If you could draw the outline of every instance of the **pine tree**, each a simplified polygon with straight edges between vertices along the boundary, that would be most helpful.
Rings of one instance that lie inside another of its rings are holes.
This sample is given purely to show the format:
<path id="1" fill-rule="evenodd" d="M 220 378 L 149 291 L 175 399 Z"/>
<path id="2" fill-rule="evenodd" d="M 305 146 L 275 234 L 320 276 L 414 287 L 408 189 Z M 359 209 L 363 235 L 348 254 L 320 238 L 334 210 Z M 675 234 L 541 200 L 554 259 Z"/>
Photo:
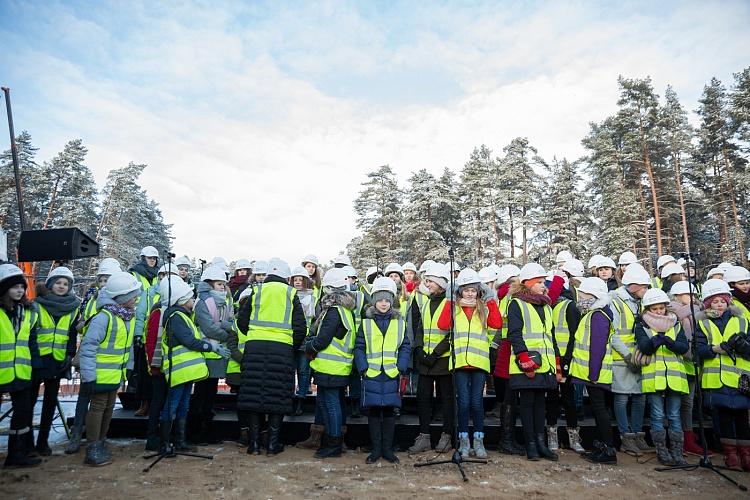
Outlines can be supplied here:
<path id="1" fill-rule="evenodd" d="M 732 121 L 732 128 L 735 132 L 738 140 L 744 143 L 744 153 L 750 153 L 750 66 L 742 71 L 734 74 L 735 81 L 734 86 L 730 94 L 730 114 Z"/>
<path id="2" fill-rule="evenodd" d="M 436 195 L 437 179 L 425 169 L 421 169 L 409 178 L 410 187 L 405 197 L 407 201 L 401 212 L 401 226 L 399 230 L 399 237 L 402 250 L 403 259 L 416 262 L 429 258 L 433 258 L 446 255 L 446 245 L 441 234 L 436 229 L 436 219 L 438 208 L 438 199 Z"/>
<path id="3" fill-rule="evenodd" d="M 455 173 L 447 167 L 445 167 L 443 173 L 437 181 L 434 192 L 436 197 L 435 201 L 434 230 L 440 234 L 447 246 L 453 245 L 455 250 L 462 250 L 464 244 L 461 227 L 462 221 L 459 191 Z M 425 257 L 425 260 L 430 258 L 442 261 L 446 259 L 447 252 L 441 255 L 434 255 L 430 257 Z"/>

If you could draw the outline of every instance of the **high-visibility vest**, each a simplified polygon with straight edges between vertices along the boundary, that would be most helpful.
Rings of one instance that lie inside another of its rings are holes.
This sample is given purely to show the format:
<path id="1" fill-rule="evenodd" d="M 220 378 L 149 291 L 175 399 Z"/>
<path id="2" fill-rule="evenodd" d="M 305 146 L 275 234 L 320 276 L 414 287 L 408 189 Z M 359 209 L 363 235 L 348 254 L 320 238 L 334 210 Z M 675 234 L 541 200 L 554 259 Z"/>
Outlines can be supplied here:
<path id="1" fill-rule="evenodd" d="M 663 282 L 661 278 L 657 277 L 653 277 L 651 280 L 651 288 L 660 289 L 662 288 L 663 284 Z"/>
<path id="2" fill-rule="evenodd" d="M 749 309 L 741 302 L 738 299 L 734 298 L 732 302 L 732 305 L 738 308 L 741 312 L 742 316 L 746 321 L 750 322 L 750 309 Z"/>
<path id="3" fill-rule="evenodd" d="M 297 292 L 294 287 L 278 282 L 259 283 L 253 294 L 247 333 L 247 341 L 271 341 L 293 345 L 292 316 L 293 300 Z"/>
<path id="4" fill-rule="evenodd" d="M 453 358 L 455 356 L 455 368 L 461 368 L 467 366 L 473 367 L 488 372 L 490 371 L 489 349 L 490 345 L 486 327 L 481 320 L 476 308 L 469 321 L 462 307 L 453 305 L 456 309 L 454 320 L 454 339 L 453 343 L 454 355 L 449 358 L 449 370 L 454 369 Z"/>
<path id="5" fill-rule="evenodd" d="M 411 300 L 413 304 L 416 303 L 417 309 L 421 312 L 423 307 L 425 303 L 429 301 L 429 296 L 422 293 L 417 288 L 411 296 Z"/>
<path id="6" fill-rule="evenodd" d="M 689 393 L 687 375 L 685 369 L 683 356 L 674 353 L 665 346 L 661 345 L 653 355 L 650 363 L 642 367 L 641 371 L 642 377 L 642 389 L 643 393 L 652 393 L 665 390 L 668 388 L 676 392 L 683 393 Z M 672 340 L 676 340 L 676 335 L 675 328 L 671 327 L 664 335 Z M 645 334 L 650 338 L 658 334 L 649 328 L 644 327 Z"/>
<path id="7" fill-rule="evenodd" d="M 247 334 L 240 331 L 236 324 L 236 319 L 234 331 L 237 332 L 238 340 L 238 350 L 244 354 L 245 343 L 247 342 L 248 338 Z M 226 372 L 227 374 L 234 373 L 241 373 L 241 364 L 230 357 L 227 367 Z"/>
<path id="8" fill-rule="evenodd" d="M 570 332 L 567 320 L 567 307 L 573 301 L 566 299 L 560 299 L 555 305 L 553 309 L 553 315 L 555 328 L 554 331 L 554 335 L 561 357 L 566 353 L 570 337 Z"/>
<path id="9" fill-rule="evenodd" d="M 8 384 L 17 379 L 26 381 L 31 380 L 32 368 L 29 340 L 32 327 L 37 320 L 36 314 L 30 309 L 25 309 L 19 331 L 15 330 L 13 323 L 4 309 L 0 308 L 0 385 Z"/>
<path id="10" fill-rule="evenodd" d="M 712 359 L 705 359 L 703 363 L 701 387 L 705 389 L 716 389 L 726 386 L 735 389 L 739 388 L 739 381 L 742 374 L 750 375 L 750 361 L 737 355 L 735 364 L 728 355 L 718 354 Z M 705 335 L 709 345 L 718 345 L 729 340 L 734 335 L 748 331 L 748 321 L 743 317 L 732 316 L 727 323 L 723 333 L 716 324 L 707 318 L 699 321 L 699 326 Z"/>
<path id="11" fill-rule="evenodd" d="M 126 368 L 133 340 L 133 325 L 136 320 L 131 318 L 129 327 L 122 318 L 103 308 L 98 314 L 104 314 L 108 316 L 108 324 L 106 336 L 102 341 L 96 354 L 96 387 L 107 386 L 118 386 L 126 379 Z"/>
<path id="12" fill-rule="evenodd" d="M 368 368 L 365 376 L 375 378 L 383 371 L 389 378 L 396 378 L 399 373 L 397 363 L 398 351 L 404 340 L 405 334 L 405 321 L 400 318 L 390 320 L 387 330 L 384 336 L 374 319 L 363 319 L 362 328 L 365 340 Z"/>
<path id="13" fill-rule="evenodd" d="M 635 320 L 635 316 L 630 308 L 625 301 L 618 297 L 612 299 L 612 307 L 616 308 L 619 314 L 619 320 L 618 324 L 613 325 L 616 334 L 619 338 L 628 348 L 631 355 L 634 353 L 635 345 L 635 336 L 634 332 Z M 614 362 L 625 361 L 620 353 L 615 350 L 612 354 Z"/>
<path id="14" fill-rule="evenodd" d="M 162 345 L 163 355 L 162 368 L 165 377 L 170 383 L 170 388 L 187 382 L 198 381 L 206 379 L 209 375 L 209 371 L 205 361 L 204 352 L 190 350 L 182 344 L 170 347 L 167 342 L 168 335 L 162 335 Z M 194 323 L 187 315 L 180 311 L 176 311 L 165 321 L 165 328 L 168 328 L 168 323 L 176 315 L 180 317 L 191 329 L 195 339 L 201 340 L 201 335 L 198 329 Z"/>
<path id="15" fill-rule="evenodd" d="M 98 294 L 98 289 L 90 297 L 85 306 L 83 314 L 83 321 L 86 322 L 98 312 L 97 304 Z"/>
<path id="16" fill-rule="evenodd" d="M 317 354 L 314 360 L 311 361 L 310 366 L 316 372 L 329 375 L 346 376 L 350 375 L 352 368 L 355 339 L 356 332 L 353 312 L 341 306 L 333 306 L 325 311 L 323 318 L 334 309 L 337 312 L 347 332 L 343 339 L 333 338 L 328 346 Z"/>
<path id="17" fill-rule="evenodd" d="M 64 315 L 56 322 L 43 305 L 38 304 L 39 312 L 39 326 L 37 330 L 37 344 L 40 356 L 43 356 L 52 354 L 55 360 L 59 361 L 63 361 L 66 355 L 69 330 L 77 314 L 77 309 L 69 313 Z"/>
<path id="18" fill-rule="evenodd" d="M 430 300 L 425 301 L 421 310 L 421 315 L 423 327 L 423 350 L 426 356 L 434 351 L 438 344 L 446 338 L 448 331 L 439 329 L 437 325 L 438 320 L 442 313 L 447 301 L 443 298 L 435 311 L 434 317 L 431 313 Z M 439 357 L 449 357 L 450 353 L 448 349 Z"/>
<path id="19" fill-rule="evenodd" d="M 137 279 L 138 279 L 142 286 L 142 291 L 145 291 L 149 289 L 153 284 L 152 280 L 150 280 L 139 273 L 132 270 L 131 274 Z"/>
<path id="20" fill-rule="evenodd" d="M 614 330 L 612 324 L 612 320 L 601 308 L 587 312 L 581 320 L 574 335 L 574 342 L 572 358 L 569 371 L 570 375 L 581 380 L 602 384 L 611 384 L 613 379 L 612 366 L 612 355 L 611 340 Z M 605 354 L 601 366 L 598 378 L 595 380 L 591 380 L 589 371 L 591 335 L 591 323 L 594 312 L 599 312 L 605 315 L 609 321 L 609 331 Z"/>
<path id="21" fill-rule="evenodd" d="M 399 305 L 399 313 L 401 317 L 401 318 L 405 320 L 407 315 L 409 305 L 407 300 L 401 300 L 401 301 Z"/>
<path id="22" fill-rule="evenodd" d="M 535 309 L 531 304 L 516 298 L 511 299 L 517 303 L 522 313 L 523 325 L 523 339 L 528 351 L 538 351 L 541 355 L 541 366 L 535 370 L 538 373 L 555 373 L 556 367 L 556 363 L 553 339 L 553 321 L 552 308 L 548 305 L 543 306 L 545 319 L 543 321 Z M 509 368 L 509 374 L 522 374 L 523 372 L 517 365 L 516 360 L 517 358 L 514 352 L 511 357 Z"/>
<path id="23" fill-rule="evenodd" d="M 501 339 L 507 339 L 508 333 L 508 320 L 507 322 L 508 314 L 508 307 L 512 298 L 509 292 L 501 299 L 498 305 L 501 315 L 504 320 L 501 329 Z"/>
<path id="24" fill-rule="evenodd" d="M 361 291 L 349 292 L 354 293 L 355 297 L 355 307 L 353 311 L 354 318 L 355 322 L 355 328 L 359 328 L 362 320 L 361 315 L 362 308 L 365 302 L 365 295 Z"/>

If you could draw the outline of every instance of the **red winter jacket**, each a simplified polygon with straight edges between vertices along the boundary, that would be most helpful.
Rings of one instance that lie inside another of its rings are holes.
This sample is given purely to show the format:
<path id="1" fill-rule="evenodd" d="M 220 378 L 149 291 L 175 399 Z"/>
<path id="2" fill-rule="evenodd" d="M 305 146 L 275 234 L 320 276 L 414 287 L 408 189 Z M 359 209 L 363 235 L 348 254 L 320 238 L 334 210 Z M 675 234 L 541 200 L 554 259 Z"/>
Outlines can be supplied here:
<path id="1" fill-rule="evenodd" d="M 487 326 L 490 328 L 498 330 L 502 327 L 503 319 L 498 307 L 497 303 L 494 299 L 487 302 L 488 311 Z M 446 305 L 443 310 L 438 320 L 438 324 L 437 325 L 440 330 L 450 330 L 451 322 L 451 310 L 454 304 L 450 301 L 446 301 Z M 475 308 L 466 306 L 462 306 L 464 313 L 470 321 L 475 310 Z M 462 367 L 465 368 L 474 368 L 472 367 Z"/>
<path id="2" fill-rule="evenodd" d="M 157 307 L 150 314 L 147 322 L 146 333 L 146 340 L 145 345 L 148 362 L 150 367 L 152 362 L 157 340 L 159 324 L 161 317 L 161 309 Z"/>

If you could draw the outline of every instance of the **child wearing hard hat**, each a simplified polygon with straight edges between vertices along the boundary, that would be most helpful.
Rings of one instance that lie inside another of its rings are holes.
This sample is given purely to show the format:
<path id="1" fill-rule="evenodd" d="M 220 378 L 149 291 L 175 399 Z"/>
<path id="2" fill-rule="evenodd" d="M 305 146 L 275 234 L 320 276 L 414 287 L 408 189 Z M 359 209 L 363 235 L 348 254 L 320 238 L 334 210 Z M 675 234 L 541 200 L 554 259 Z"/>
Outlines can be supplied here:
<path id="1" fill-rule="evenodd" d="M 134 379 L 136 387 L 136 399 L 141 404 L 135 414 L 139 416 L 148 415 L 148 407 L 151 396 L 151 381 L 147 369 L 146 357 L 143 342 L 147 320 L 152 306 L 150 288 L 158 281 L 158 250 L 152 246 L 147 246 L 141 250 L 138 261 L 128 271 L 141 283 L 141 294 L 136 302 L 134 336 L 133 349 L 128 368 L 133 370 L 129 385 Z"/>
<path id="2" fill-rule="evenodd" d="M 32 388 L 32 412 L 35 405 L 41 384 L 44 383 L 44 395 L 36 451 L 43 456 L 49 456 L 52 452 L 47 442 L 57 404 L 61 378 L 71 378 L 70 370 L 71 362 L 76 350 L 77 334 L 76 323 L 81 301 L 73 292 L 74 276 L 69 268 L 60 266 L 50 272 L 45 282 L 43 292 L 34 301 L 39 317 L 35 329 L 39 358 L 33 359 L 34 369 Z"/>
<path id="3" fill-rule="evenodd" d="M 743 316 L 746 320 L 750 321 L 750 271 L 741 266 L 731 266 L 724 274 L 723 278 L 729 285 L 733 298 L 732 305 L 736 307 L 741 311 Z"/>
<path id="4" fill-rule="evenodd" d="M 609 291 L 617 289 L 618 283 L 615 276 L 616 266 L 614 260 L 608 257 L 600 256 L 595 265 L 596 269 L 596 276 L 606 282 Z"/>
<path id="5" fill-rule="evenodd" d="M 449 371 L 453 369 L 458 407 L 459 454 L 465 459 L 472 455 L 482 459 L 488 458 L 484 444 L 484 419 L 483 396 L 486 376 L 490 371 L 490 345 L 493 340 L 488 336 L 488 329 L 500 330 L 502 326 L 503 320 L 498 308 L 495 290 L 483 284 L 477 272 L 468 267 L 461 270 L 455 282 L 457 289 L 456 296 L 447 302 L 438 320 L 438 327 L 442 330 L 450 330 L 453 317 L 454 329 L 453 350 L 449 358 Z M 469 441 L 469 417 L 470 413 L 474 425 L 473 444 Z"/>
<path id="6" fill-rule="evenodd" d="M 12 412 L 8 434 L 8 449 L 5 463 L 5 467 L 27 467 L 39 465 L 42 459 L 30 457 L 29 452 L 33 449 L 32 422 L 33 418 L 31 385 L 32 375 L 32 353 L 37 352 L 36 339 L 32 334 L 32 330 L 38 318 L 26 296 L 26 281 L 20 268 L 11 264 L 0 264 L 0 340 L 4 346 L 8 346 L 2 357 L 3 362 L 0 366 L 0 394 L 10 393 Z"/>
<path id="7" fill-rule="evenodd" d="M 242 258 L 236 261 L 233 275 L 228 282 L 227 285 L 232 295 L 235 302 L 237 302 L 239 296 L 248 285 L 251 277 L 252 265 L 248 259 Z"/>
<path id="8" fill-rule="evenodd" d="M 750 472 L 750 422 L 748 418 L 750 406 L 750 399 L 746 389 L 750 375 L 750 343 L 748 339 L 748 322 L 738 308 L 732 306 L 731 290 L 725 281 L 712 278 L 703 284 L 701 297 L 705 310 L 695 315 L 699 329 L 695 332 L 698 356 L 703 363 L 701 386 L 705 391 L 707 405 L 718 411 L 720 432 L 725 464 L 730 469 Z"/>
<path id="9" fill-rule="evenodd" d="M 665 292 L 669 292 L 673 285 L 678 282 L 687 280 L 687 273 L 683 267 L 675 262 L 665 264 L 660 273 L 662 281 L 662 285 L 661 289 Z"/>
<path id="10" fill-rule="evenodd" d="M 86 334 L 81 341 L 79 352 L 81 383 L 81 391 L 91 392 L 90 408 L 86 417 L 86 435 L 88 443 L 85 460 L 86 465 L 99 466 L 109 464 L 112 458 L 105 446 L 105 440 L 119 388 L 125 381 L 125 373 L 133 340 L 133 331 L 131 322 L 135 321 L 135 312 L 136 302 L 141 293 L 141 283 L 130 273 L 116 272 L 108 279 L 106 287 L 100 291 L 98 304 L 101 304 L 99 311 L 90 321 Z"/>
<path id="11" fill-rule="evenodd" d="M 370 304 L 366 309 L 356 337 L 354 353 L 355 365 L 363 380 L 362 405 L 368 412 L 368 425 L 372 445 L 372 449 L 366 460 L 368 464 L 376 463 L 381 457 L 392 463 L 398 463 L 399 459 L 394 453 L 395 423 L 395 408 L 401 407 L 400 376 L 405 374 L 408 368 L 411 351 L 411 344 L 406 333 L 405 321 L 394 306 L 397 290 L 395 283 L 391 279 L 382 277 L 375 280 L 373 284 Z"/>
<path id="12" fill-rule="evenodd" d="M 312 282 L 312 287 L 315 306 L 320 299 L 322 294 L 322 272 L 319 265 L 319 260 L 315 255 L 309 254 L 302 259 L 301 264 L 307 271 L 309 277 Z"/>
<path id="13" fill-rule="evenodd" d="M 642 299 L 643 312 L 636 320 L 634 332 L 639 350 L 646 356 L 652 356 L 651 362 L 642 368 L 642 390 L 648 397 L 651 419 L 651 436 L 656 448 L 658 462 L 664 465 L 686 465 L 683 453 L 684 437 L 680 417 L 681 395 L 689 393 L 689 389 L 683 356 L 688 350 L 688 341 L 676 315 L 668 310 L 669 298 L 666 293 L 658 289 L 649 289 Z M 668 421 L 668 432 L 664 427 L 665 416 Z M 667 449 L 667 435 L 670 445 Z"/>
<path id="14" fill-rule="evenodd" d="M 308 270 L 301 266 L 297 266 L 292 271 L 289 284 L 295 288 L 302 307 L 304 311 L 307 324 L 309 329 L 315 315 L 315 302 L 314 292 L 312 288 L 313 282 L 309 275 Z M 310 387 L 311 377 L 309 362 L 303 350 L 295 350 L 295 361 L 297 380 L 297 389 L 295 394 L 293 415 L 298 416 L 303 415 L 303 404 L 309 388 Z"/>

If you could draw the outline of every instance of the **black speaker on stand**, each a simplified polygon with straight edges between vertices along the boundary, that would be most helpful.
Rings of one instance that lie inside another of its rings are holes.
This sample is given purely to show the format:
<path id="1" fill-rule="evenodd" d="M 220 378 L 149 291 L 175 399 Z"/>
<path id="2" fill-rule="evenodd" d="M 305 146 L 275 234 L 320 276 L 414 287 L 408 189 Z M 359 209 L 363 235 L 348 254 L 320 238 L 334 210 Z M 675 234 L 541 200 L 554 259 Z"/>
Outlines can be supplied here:
<path id="1" fill-rule="evenodd" d="M 99 244 L 79 229 L 74 227 L 54 229 L 21 231 L 18 247 L 18 261 L 23 262 L 54 261 L 62 261 L 99 256 Z"/>

